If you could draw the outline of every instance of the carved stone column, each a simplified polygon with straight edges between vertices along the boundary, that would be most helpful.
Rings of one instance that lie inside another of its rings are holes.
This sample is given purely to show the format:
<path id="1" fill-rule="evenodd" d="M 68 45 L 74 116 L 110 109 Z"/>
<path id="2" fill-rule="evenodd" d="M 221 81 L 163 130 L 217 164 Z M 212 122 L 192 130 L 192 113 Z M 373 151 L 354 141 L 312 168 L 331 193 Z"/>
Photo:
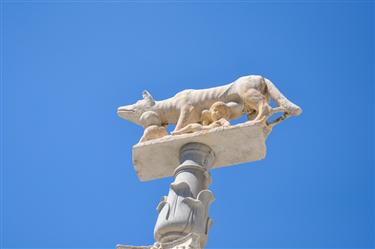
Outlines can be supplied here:
<path id="1" fill-rule="evenodd" d="M 214 199 L 212 192 L 208 190 L 208 186 L 211 182 L 211 178 L 208 171 L 213 164 L 215 157 L 213 152 L 210 147 L 201 143 L 189 143 L 181 147 L 180 154 L 180 165 L 175 169 L 174 176 L 174 182 L 170 184 L 170 189 L 168 195 L 163 197 L 157 208 L 159 215 L 155 226 L 154 233 L 155 240 L 161 244 L 174 242 L 186 237 L 193 236 L 198 239 L 200 248 L 203 248 L 207 241 L 208 230 L 211 224 L 211 220 L 208 216 L 208 210 L 210 205 Z"/>

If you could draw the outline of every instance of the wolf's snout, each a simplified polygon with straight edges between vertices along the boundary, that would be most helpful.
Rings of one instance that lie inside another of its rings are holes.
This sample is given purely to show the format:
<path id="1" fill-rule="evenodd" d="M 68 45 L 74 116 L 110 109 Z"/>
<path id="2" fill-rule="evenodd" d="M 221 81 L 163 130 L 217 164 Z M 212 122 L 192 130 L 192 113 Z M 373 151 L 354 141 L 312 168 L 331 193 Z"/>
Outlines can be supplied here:
<path id="1" fill-rule="evenodd" d="M 127 106 L 122 106 L 117 109 L 117 113 L 124 112 L 134 112 L 134 110 L 133 110 Z"/>
<path id="2" fill-rule="evenodd" d="M 122 106 L 117 109 L 117 115 L 124 119 L 131 120 L 135 117 L 132 116 L 135 116 L 135 112 L 133 108 L 130 107 L 132 106 Z"/>

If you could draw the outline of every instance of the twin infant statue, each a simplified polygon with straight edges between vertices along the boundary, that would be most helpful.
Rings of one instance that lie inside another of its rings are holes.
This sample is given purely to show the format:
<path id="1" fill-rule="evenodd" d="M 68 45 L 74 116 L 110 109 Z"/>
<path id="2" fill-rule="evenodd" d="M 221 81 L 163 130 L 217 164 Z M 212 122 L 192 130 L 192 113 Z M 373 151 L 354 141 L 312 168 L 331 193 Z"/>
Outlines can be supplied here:
<path id="1" fill-rule="evenodd" d="M 206 89 L 194 90 L 190 89 L 179 92 L 175 96 L 165 100 L 159 101 L 155 101 L 149 92 L 144 91 L 143 98 L 132 105 L 122 106 L 118 108 L 118 115 L 123 118 L 144 127 L 144 133 L 139 143 L 169 135 L 166 128 L 170 124 L 177 125 L 171 135 L 178 135 L 216 128 L 222 126 L 230 126 L 229 120 L 240 118 L 243 115 L 247 115 L 248 123 L 255 124 L 261 123 L 270 128 L 283 120 L 289 116 L 297 116 L 302 112 L 301 108 L 289 101 L 274 85 L 271 81 L 261 76 L 255 75 L 241 77 L 227 85 Z M 284 114 L 271 122 L 267 121 L 268 117 L 278 112 L 282 112 Z M 273 108 L 269 103 L 271 98 L 276 102 L 277 106 Z"/>

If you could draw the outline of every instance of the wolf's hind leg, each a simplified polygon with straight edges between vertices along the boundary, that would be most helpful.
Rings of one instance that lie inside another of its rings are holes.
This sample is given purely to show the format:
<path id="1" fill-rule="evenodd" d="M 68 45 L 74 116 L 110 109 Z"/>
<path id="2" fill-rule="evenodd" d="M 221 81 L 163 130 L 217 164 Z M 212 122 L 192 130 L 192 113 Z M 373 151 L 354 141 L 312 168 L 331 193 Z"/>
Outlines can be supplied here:
<path id="1" fill-rule="evenodd" d="M 228 119 L 235 119 L 239 117 L 243 114 L 244 105 L 240 103 L 231 101 L 225 104 L 229 107 L 230 111 L 230 118 Z"/>
<path id="2" fill-rule="evenodd" d="M 265 101 L 260 101 L 258 106 L 257 115 L 254 120 L 255 122 L 263 120 L 269 116 L 271 112 L 271 109 L 268 103 L 264 100 Z"/>
<path id="3" fill-rule="evenodd" d="M 284 108 L 288 114 L 295 116 L 297 116 L 301 114 L 302 113 L 302 109 L 300 107 L 293 103 L 285 97 L 273 83 L 269 80 L 265 78 L 264 77 L 265 83 L 267 86 L 268 92 L 270 95 L 272 99 L 274 99 L 278 106 Z"/>
<path id="4" fill-rule="evenodd" d="M 248 118 L 255 122 L 262 120 L 264 119 L 262 118 L 270 115 L 271 108 L 269 104 L 268 103 L 268 98 L 258 90 L 257 89 L 249 88 L 244 95 L 245 110 L 248 114 Z"/>

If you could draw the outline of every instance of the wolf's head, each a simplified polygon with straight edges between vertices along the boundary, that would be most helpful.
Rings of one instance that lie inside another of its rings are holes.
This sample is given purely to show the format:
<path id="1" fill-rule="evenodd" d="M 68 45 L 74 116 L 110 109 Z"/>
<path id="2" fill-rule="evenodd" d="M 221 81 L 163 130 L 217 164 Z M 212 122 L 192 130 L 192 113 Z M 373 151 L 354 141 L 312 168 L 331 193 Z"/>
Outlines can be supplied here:
<path id="1" fill-rule="evenodd" d="M 149 92 L 145 90 L 143 93 L 143 99 L 139 100 L 134 104 L 130 105 L 122 106 L 118 108 L 117 113 L 121 118 L 128 120 L 139 125 L 142 125 L 140 119 L 143 113 L 148 112 L 146 111 L 151 111 L 153 106 L 155 105 L 155 101 Z"/>

